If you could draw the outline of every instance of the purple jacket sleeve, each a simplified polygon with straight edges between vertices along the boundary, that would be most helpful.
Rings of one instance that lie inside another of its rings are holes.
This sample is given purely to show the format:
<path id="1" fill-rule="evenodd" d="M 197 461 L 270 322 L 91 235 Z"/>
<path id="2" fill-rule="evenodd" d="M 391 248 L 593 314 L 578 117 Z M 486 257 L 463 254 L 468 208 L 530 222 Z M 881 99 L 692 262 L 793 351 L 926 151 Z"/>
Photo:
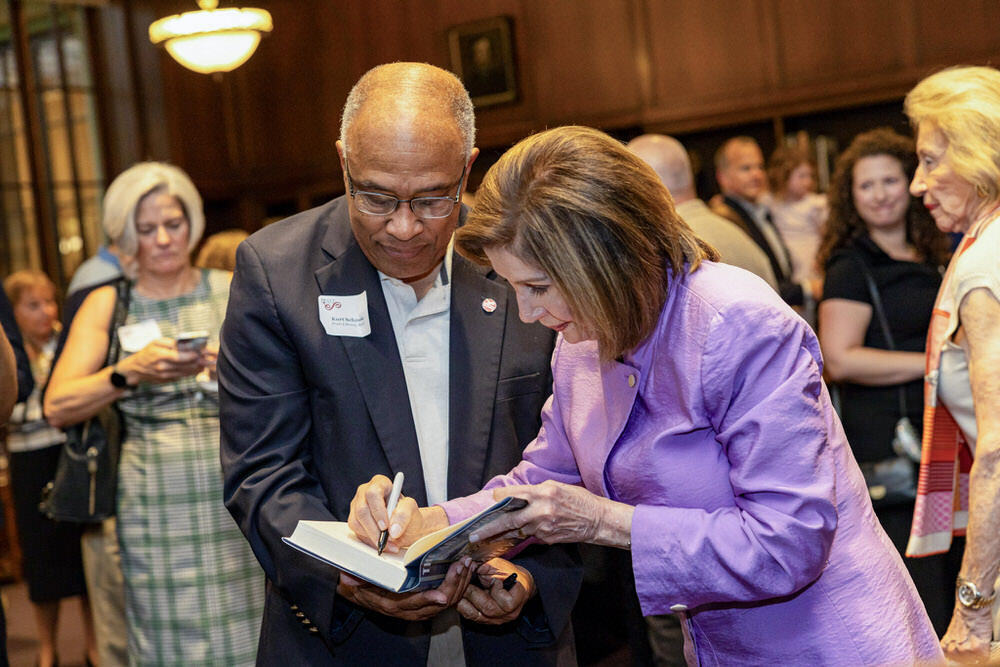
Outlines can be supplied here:
<path id="1" fill-rule="evenodd" d="M 734 496 L 733 505 L 712 509 L 639 504 L 632 524 L 632 556 L 637 590 L 644 614 L 666 613 L 676 604 L 690 608 L 713 602 L 752 601 L 790 595 L 816 579 L 823 570 L 837 527 L 835 464 L 828 443 L 825 411 L 830 408 L 822 393 L 821 358 L 816 340 L 802 320 L 743 312 L 743 306 L 736 305 L 716 315 L 702 341 L 701 395 L 681 396 L 702 403 L 728 461 L 728 477 Z"/>

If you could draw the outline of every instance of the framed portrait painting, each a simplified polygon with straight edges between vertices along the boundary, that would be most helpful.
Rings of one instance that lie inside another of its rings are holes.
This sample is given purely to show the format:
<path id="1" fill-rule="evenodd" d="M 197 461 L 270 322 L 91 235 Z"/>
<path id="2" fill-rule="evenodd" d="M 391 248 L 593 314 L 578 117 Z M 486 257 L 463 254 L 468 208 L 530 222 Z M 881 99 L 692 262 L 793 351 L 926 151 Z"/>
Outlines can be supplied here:
<path id="1" fill-rule="evenodd" d="M 474 104 L 479 108 L 514 101 L 517 96 L 511 24 L 509 17 L 496 17 L 452 27 L 448 31 L 449 46 L 452 68 L 465 85 Z"/>

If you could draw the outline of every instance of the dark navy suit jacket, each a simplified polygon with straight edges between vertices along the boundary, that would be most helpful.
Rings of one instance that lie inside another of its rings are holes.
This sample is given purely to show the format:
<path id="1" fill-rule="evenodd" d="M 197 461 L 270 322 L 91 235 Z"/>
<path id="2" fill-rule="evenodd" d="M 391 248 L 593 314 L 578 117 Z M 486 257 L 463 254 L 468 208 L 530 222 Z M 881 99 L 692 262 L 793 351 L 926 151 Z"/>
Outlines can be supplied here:
<path id="1" fill-rule="evenodd" d="M 226 504 L 250 542 L 269 579 L 258 662 L 262 664 L 425 664 L 429 640 L 427 622 L 404 622 L 355 606 L 336 595 L 337 571 L 281 543 L 300 519 L 346 520 L 356 487 L 376 474 L 406 473 L 406 493 L 422 505 L 427 503 L 416 436 L 403 371 L 378 274 L 355 241 L 350 228 L 347 199 L 341 198 L 258 231 L 240 246 L 227 315 L 222 331 L 219 363 L 221 442 Z M 537 434 L 541 406 L 551 391 L 552 332 L 519 321 L 513 290 L 491 271 L 455 254 L 451 274 L 449 497 L 467 495 L 520 461 L 522 448 Z M 517 562 L 532 572 L 540 591 L 518 620 L 497 628 L 463 621 L 464 650 L 469 664 L 548 664 L 555 658 L 551 643 L 564 632 L 583 577 L 574 549 L 538 546 L 524 551 Z M 372 333 L 363 339 L 326 335 L 318 316 L 318 295 L 352 295 L 366 291 Z M 488 313 L 482 306 L 485 298 L 496 300 L 497 310 Z"/>

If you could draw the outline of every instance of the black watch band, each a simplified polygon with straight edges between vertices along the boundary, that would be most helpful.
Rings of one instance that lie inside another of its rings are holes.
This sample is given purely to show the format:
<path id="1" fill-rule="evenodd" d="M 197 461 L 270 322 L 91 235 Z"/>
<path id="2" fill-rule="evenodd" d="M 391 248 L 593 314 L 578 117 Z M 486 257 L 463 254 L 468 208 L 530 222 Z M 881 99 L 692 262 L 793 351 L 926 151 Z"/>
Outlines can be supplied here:
<path id="1" fill-rule="evenodd" d="M 110 376 L 110 381 L 113 386 L 118 389 L 131 389 L 136 386 L 129 384 L 125 375 L 117 371 L 116 367 L 112 367 L 112 372 Z"/>

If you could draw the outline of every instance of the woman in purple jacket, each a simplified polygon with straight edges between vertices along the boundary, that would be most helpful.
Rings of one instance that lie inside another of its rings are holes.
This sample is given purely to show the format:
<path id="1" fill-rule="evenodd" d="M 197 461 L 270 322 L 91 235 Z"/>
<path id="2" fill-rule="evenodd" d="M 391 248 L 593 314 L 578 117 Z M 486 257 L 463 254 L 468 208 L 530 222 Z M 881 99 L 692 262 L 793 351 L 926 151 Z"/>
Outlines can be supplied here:
<path id="1" fill-rule="evenodd" d="M 477 206 L 457 235 L 457 247 L 472 258 L 489 262 L 515 287 L 521 317 L 561 332 L 553 357 L 554 391 L 542 414 L 542 429 L 511 473 L 492 479 L 480 493 L 419 511 L 411 499 L 400 500 L 389 527 L 393 545 L 400 545 L 512 494 L 530 500 L 527 509 L 509 513 L 473 537 L 532 535 L 544 542 L 590 542 L 629 550 L 643 614 L 680 614 L 689 664 L 781 664 L 838 665 L 935 664 L 944 661 L 934 633 L 900 558 L 880 526 L 822 380 L 822 360 L 815 335 L 762 280 L 738 268 L 716 263 L 714 252 L 676 215 L 671 197 L 651 169 L 612 138 L 594 129 L 565 126 L 524 139 L 491 168 L 478 192 Z M 350 519 L 357 533 L 372 542 L 389 521 L 384 508 L 390 481 L 379 476 L 359 490 Z M 501 586 L 491 586 L 488 596 L 470 586 L 458 610 L 481 623 L 502 618 L 507 601 Z"/>

